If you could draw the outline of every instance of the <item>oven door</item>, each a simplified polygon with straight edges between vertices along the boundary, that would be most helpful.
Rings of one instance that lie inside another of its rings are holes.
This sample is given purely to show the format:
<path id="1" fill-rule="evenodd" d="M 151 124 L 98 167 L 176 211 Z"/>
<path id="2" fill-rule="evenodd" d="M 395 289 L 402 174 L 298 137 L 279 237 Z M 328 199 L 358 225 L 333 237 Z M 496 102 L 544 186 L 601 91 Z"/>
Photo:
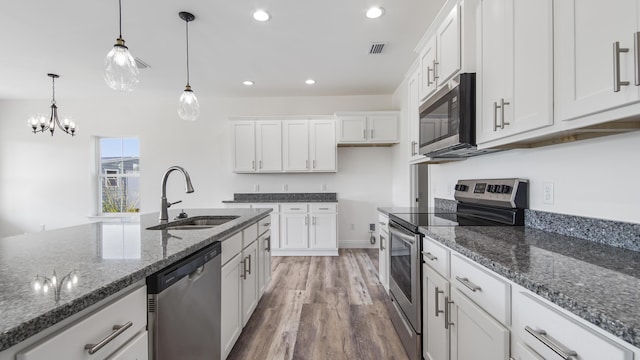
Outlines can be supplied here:
<path id="1" fill-rule="evenodd" d="M 404 228 L 390 220 L 389 234 L 390 238 L 390 290 L 405 316 L 412 326 L 416 333 L 421 333 L 421 281 L 420 272 L 421 264 L 419 255 L 420 253 L 419 249 L 421 241 L 421 234 L 415 234 Z"/>

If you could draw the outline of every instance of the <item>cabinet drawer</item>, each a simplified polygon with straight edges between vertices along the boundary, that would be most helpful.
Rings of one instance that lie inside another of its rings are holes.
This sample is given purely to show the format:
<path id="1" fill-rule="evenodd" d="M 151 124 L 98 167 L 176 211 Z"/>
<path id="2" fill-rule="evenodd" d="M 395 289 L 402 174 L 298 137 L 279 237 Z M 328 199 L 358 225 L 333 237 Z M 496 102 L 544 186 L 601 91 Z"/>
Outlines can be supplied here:
<path id="1" fill-rule="evenodd" d="M 254 223 L 249 226 L 242 231 L 243 235 L 243 243 L 242 248 L 246 247 L 256 240 L 258 236 L 258 223 Z"/>
<path id="2" fill-rule="evenodd" d="M 223 241 L 221 245 L 222 250 L 221 257 L 222 255 L 221 261 L 222 266 L 225 264 L 239 253 L 241 252 L 243 246 L 242 232 L 240 232 Z"/>
<path id="3" fill-rule="evenodd" d="M 281 204 L 281 206 L 282 212 L 287 213 L 307 213 L 307 204 L 305 203 L 290 203 L 286 204 Z"/>
<path id="4" fill-rule="evenodd" d="M 450 253 L 449 249 L 433 240 L 427 237 L 423 237 L 423 251 L 422 255 L 425 263 L 430 266 L 444 277 L 449 278 L 450 272 Z"/>
<path id="5" fill-rule="evenodd" d="M 279 204 L 269 203 L 253 203 L 252 206 L 252 208 L 257 209 L 263 209 L 261 208 L 268 209 L 272 209 L 272 213 L 278 213 L 280 205 Z"/>
<path id="6" fill-rule="evenodd" d="M 378 226 L 379 226 L 381 231 L 389 232 L 389 221 L 388 216 L 382 213 L 379 213 L 378 220 Z"/>
<path id="7" fill-rule="evenodd" d="M 514 335 L 544 358 L 550 360 L 562 359 L 559 355 L 550 348 L 556 346 L 562 351 L 569 352 L 574 350 L 577 354 L 573 358 L 584 360 L 633 360 L 633 354 L 630 350 L 580 323 L 563 314 L 564 310 L 557 308 L 553 305 L 547 304 L 536 296 L 525 291 L 514 291 L 513 301 Z"/>
<path id="8" fill-rule="evenodd" d="M 86 359 L 104 359 L 130 340 L 146 327 L 147 320 L 146 297 L 146 285 L 121 298 L 52 336 L 24 351 L 17 354 L 17 360 L 63 359 L 67 360 Z M 97 344 L 115 332 L 113 326 L 120 326 L 125 325 L 124 330 L 91 356 L 85 348 L 85 344 Z"/>
<path id="9" fill-rule="evenodd" d="M 271 225 L 272 217 L 270 216 L 268 216 L 258 221 L 258 234 L 261 235 L 270 229 Z"/>
<path id="10" fill-rule="evenodd" d="M 510 316 L 511 312 L 510 305 L 510 284 L 480 266 L 473 263 L 461 255 L 455 253 L 451 255 L 451 280 L 452 284 L 497 320 L 506 325 L 510 325 Z"/>
<path id="11" fill-rule="evenodd" d="M 311 206 L 311 212 L 314 213 L 336 213 L 337 211 L 337 204 L 333 203 L 313 203 L 309 206 Z"/>

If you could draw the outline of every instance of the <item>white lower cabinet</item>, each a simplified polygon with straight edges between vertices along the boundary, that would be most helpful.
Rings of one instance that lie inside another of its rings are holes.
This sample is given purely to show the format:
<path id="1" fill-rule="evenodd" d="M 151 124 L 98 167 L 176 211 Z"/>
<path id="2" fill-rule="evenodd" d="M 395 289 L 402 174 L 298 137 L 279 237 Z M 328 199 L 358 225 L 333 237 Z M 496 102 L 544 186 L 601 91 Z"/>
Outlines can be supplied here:
<path id="1" fill-rule="evenodd" d="M 148 358 L 147 315 L 147 300 L 146 285 L 138 288 L 55 334 L 16 354 L 16 360 L 62 359 L 69 360 L 112 359 L 136 359 L 140 360 Z M 103 341 L 105 341 L 104 346 L 97 346 Z M 92 354 L 88 352 L 94 350 Z"/>
<path id="2" fill-rule="evenodd" d="M 259 297 L 261 297 L 271 280 L 272 273 L 271 250 L 271 238 L 270 231 L 267 231 L 260 235 L 257 241 L 258 253 L 258 265 L 260 269 L 258 273 L 259 274 L 258 283 L 259 293 Z M 260 229 L 260 223 L 259 226 Z"/>
<path id="3" fill-rule="evenodd" d="M 378 273 L 379 279 L 385 290 L 388 294 L 389 289 L 390 271 L 389 237 L 388 220 L 388 216 L 382 213 L 379 214 L 378 229 L 379 259 L 378 265 L 379 269 Z"/>
<path id="4" fill-rule="evenodd" d="M 451 291 L 451 303 L 443 306 L 451 306 L 450 310 L 451 346 L 451 360 L 489 360 L 508 359 L 510 351 L 510 343 L 509 330 L 463 294 L 454 286 Z"/>
<path id="5" fill-rule="evenodd" d="M 221 291 L 221 309 L 223 309 L 221 316 L 221 359 L 225 359 L 232 349 L 242 330 L 242 284 L 239 280 L 244 269 L 242 267 L 242 255 L 238 254 L 222 267 Z"/>
<path id="6" fill-rule="evenodd" d="M 282 204 L 280 219 L 280 248 L 276 255 L 291 255 L 296 256 L 311 255 L 338 256 L 337 229 L 337 204 L 333 203 L 290 203 L 288 204 Z"/>
<path id="7" fill-rule="evenodd" d="M 281 249 L 304 249 L 308 248 L 308 227 L 309 219 L 305 209 L 304 212 L 283 212 L 281 216 Z M 297 207 L 293 209 L 302 209 Z"/>
<path id="8" fill-rule="evenodd" d="M 440 275 L 434 270 L 425 264 L 423 268 L 423 358 L 427 360 L 448 360 L 450 355 L 450 333 L 449 326 L 445 320 L 448 314 L 445 317 L 445 311 L 449 311 L 450 308 L 444 309 L 447 304 L 446 300 L 450 299 L 450 290 L 449 281 Z"/>
<path id="9" fill-rule="evenodd" d="M 337 219 L 335 214 L 311 213 L 310 242 L 309 247 L 312 249 L 336 249 L 337 247 L 336 239 L 337 227 Z"/>
<path id="10" fill-rule="evenodd" d="M 242 323 L 243 327 L 246 325 L 257 305 L 259 299 L 258 276 L 259 267 L 258 260 L 257 241 L 254 240 L 250 245 L 243 249 L 242 256 L 242 267 L 241 271 L 242 283 Z"/>

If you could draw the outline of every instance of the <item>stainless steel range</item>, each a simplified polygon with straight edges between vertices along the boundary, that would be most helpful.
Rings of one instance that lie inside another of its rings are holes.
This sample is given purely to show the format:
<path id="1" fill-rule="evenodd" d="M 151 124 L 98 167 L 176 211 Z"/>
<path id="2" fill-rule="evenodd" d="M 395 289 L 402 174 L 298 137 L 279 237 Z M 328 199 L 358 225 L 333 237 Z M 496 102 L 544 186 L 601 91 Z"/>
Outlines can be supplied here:
<path id="1" fill-rule="evenodd" d="M 421 359 L 422 311 L 421 287 L 422 281 L 421 267 L 422 262 L 421 253 L 422 235 L 417 229 L 422 226 L 524 226 L 524 209 L 528 208 L 528 180 L 511 178 L 508 179 L 459 180 L 455 187 L 456 210 L 451 212 L 435 210 L 389 214 L 390 234 L 390 296 L 392 305 L 391 318 L 410 359 Z"/>

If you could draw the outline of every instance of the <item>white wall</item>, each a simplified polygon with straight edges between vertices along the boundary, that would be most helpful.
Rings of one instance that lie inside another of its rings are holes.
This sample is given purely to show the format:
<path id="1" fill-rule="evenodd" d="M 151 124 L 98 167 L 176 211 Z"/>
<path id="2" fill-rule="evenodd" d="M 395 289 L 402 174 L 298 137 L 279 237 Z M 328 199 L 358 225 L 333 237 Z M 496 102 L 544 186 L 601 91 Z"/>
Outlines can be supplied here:
<path id="1" fill-rule="evenodd" d="M 92 136 L 139 136 L 141 149 L 141 212 L 159 211 L 161 176 L 170 165 L 181 165 L 190 172 L 196 193 L 185 195 L 183 178 L 173 173 L 168 182 L 168 198 L 174 201 L 182 199 L 184 208 L 220 207 L 222 200 L 231 199 L 234 192 L 252 192 L 255 184 L 259 184 L 261 192 L 280 192 L 284 183 L 288 184 L 290 192 L 319 192 L 321 184 L 327 184 L 327 191 L 339 193 L 339 239 L 344 240 L 368 240 L 368 223 L 376 223 L 376 207 L 392 205 L 391 178 L 392 148 L 339 148 L 338 153 L 338 174 L 293 174 L 249 175 L 232 173 L 230 131 L 227 118 L 233 116 L 286 115 L 327 115 L 336 111 L 392 109 L 391 96 L 296 97 L 280 98 L 200 98 L 202 112 L 198 121 L 192 123 L 180 121 L 176 113 L 178 95 L 170 98 L 142 98 L 128 94 L 117 94 L 114 99 L 79 100 L 57 99 L 61 114 L 71 114 L 79 125 L 78 135 L 73 138 L 59 132 L 54 136 L 30 133 L 25 121 L 30 114 L 48 111 L 49 100 L 17 101 L 0 101 L 0 217 L 0 236 L 39 231 L 41 223 L 48 229 L 88 222 L 87 216 L 96 214 L 95 154 Z"/>

